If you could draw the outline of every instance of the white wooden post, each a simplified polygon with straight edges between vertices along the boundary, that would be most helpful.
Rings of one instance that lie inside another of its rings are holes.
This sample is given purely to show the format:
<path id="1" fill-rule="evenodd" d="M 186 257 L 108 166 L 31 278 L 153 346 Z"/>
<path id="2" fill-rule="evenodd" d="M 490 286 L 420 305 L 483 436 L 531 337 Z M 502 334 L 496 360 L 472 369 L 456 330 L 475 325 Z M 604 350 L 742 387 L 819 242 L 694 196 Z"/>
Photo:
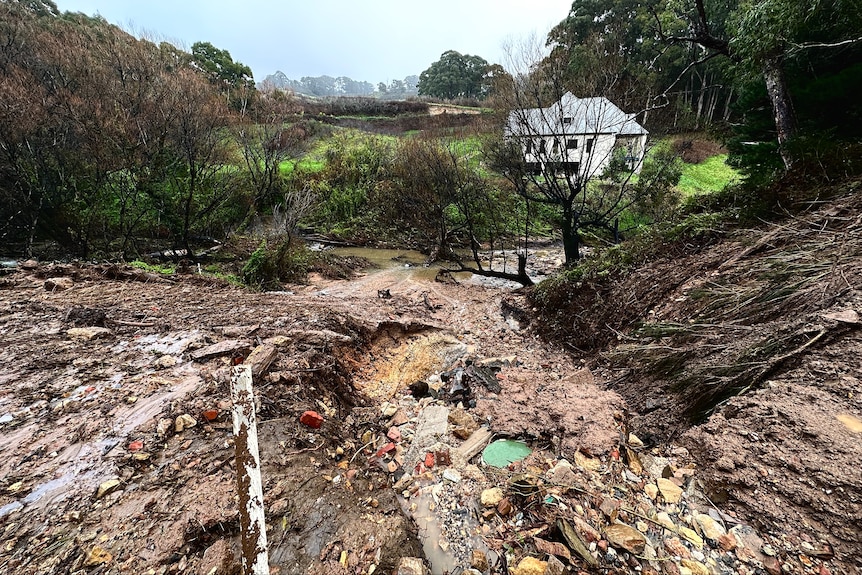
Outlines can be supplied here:
<path id="1" fill-rule="evenodd" d="M 233 376 L 231 380 L 231 393 L 233 405 L 233 427 L 235 439 L 237 479 L 242 549 L 242 575 L 269 575 L 268 553 L 258 441 L 252 385 L 252 370 L 250 365 L 238 365 L 233 368 Z"/>

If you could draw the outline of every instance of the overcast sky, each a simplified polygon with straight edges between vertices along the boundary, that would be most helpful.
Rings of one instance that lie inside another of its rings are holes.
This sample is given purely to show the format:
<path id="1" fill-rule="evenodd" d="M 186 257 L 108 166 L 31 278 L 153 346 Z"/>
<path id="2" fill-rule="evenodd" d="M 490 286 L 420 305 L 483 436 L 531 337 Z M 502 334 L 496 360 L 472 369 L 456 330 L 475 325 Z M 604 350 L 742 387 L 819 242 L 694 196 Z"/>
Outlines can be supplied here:
<path id="1" fill-rule="evenodd" d="M 534 34 L 543 39 L 551 27 L 567 17 L 572 0 L 438 0 L 420 3 L 406 0 L 244 0 L 55 0 L 60 10 L 99 14 L 107 20 L 139 35 L 142 31 L 189 49 L 195 41 L 207 41 L 230 52 L 233 58 L 251 67 L 257 81 L 280 69 L 292 80 L 307 76 L 345 76 L 374 83 L 420 74 L 446 50 L 481 56 L 492 63 L 504 63 L 502 47 L 507 40 L 519 41 Z"/>

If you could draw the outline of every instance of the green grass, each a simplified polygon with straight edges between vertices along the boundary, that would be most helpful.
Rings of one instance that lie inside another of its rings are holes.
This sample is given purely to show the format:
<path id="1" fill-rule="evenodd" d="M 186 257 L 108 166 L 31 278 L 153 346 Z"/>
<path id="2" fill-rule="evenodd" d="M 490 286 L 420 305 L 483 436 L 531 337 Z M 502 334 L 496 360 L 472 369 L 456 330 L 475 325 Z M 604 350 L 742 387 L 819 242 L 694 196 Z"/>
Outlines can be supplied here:
<path id="1" fill-rule="evenodd" d="M 156 273 L 164 275 L 171 275 L 175 273 L 176 269 L 173 264 L 149 264 L 140 260 L 136 260 L 129 263 L 130 266 L 139 269 L 152 273 Z"/>
<path id="2" fill-rule="evenodd" d="M 740 176 L 737 171 L 726 163 L 727 155 L 723 154 L 711 157 L 698 164 L 684 164 L 682 176 L 677 187 L 685 196 L 722 191 L 729 184 L 739 180 Z"/>

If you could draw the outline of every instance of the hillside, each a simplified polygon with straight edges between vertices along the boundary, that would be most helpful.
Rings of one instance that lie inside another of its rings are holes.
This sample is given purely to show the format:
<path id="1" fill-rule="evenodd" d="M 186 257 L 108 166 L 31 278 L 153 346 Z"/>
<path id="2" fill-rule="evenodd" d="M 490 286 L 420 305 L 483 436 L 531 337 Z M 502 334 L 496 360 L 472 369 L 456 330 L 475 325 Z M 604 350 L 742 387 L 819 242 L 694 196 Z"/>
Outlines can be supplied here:
<path id="1" fill-rule="evenodd" d="M 632 425 L 638 435 L 657 445 L 670 441 L 686 446 L 699 465 L 709 499 L 768 531 L 781 530 L 787 533 L 788 560 L 825 541 L 834 548 L 843 572 L 854 572 L 862 552 L 862 532 L 857 521 L 862 514 L 862 481 L 857 467 L 862 453 L 862 384 L 860 378 L 862 286 L 862 202 L 857 179 L 831 190 L 838 199 L 812 203 L 797 215 L 751 229 L 717 229 L 659 246 L 646 262 L 602 278 L 583 280 L 580 289 L 556 288 L 559 306 L 546 312 L 545 325 L 557 326 L 550 337 L 569 341 L 574 348 L 593 348 L 585 355 L 611 388 L 622 395 L 633 414 Z"/>

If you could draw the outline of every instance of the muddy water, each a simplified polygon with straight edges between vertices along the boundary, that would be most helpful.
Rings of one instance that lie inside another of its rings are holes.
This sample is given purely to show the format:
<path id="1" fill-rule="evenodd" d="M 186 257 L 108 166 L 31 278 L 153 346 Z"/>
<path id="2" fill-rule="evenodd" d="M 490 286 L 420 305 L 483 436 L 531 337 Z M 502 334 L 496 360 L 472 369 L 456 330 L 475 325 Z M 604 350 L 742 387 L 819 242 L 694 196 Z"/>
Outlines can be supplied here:
<path id="1" fill-rule="evenodd" d="M 337 247 L 330 250 L 334 254 L 345 257 L 361 257 L 367 259 L 377 268 L 384 270 L 392 270 L 403 269 L 405 275 L 413 279 L 428 281 L 433 281 L 441 269 L 448 268 L 445 262 L 426 263 L 427 257 L 418 251 L 356 247 Z M 459 282 L 508 289 L 520 287 L 517 283 L 499 279 L 476 276 L 469 272 L 456 272 L 451 275 Z M 472 257 L 466 253 L 462 256 L 466 258 Z"/>

